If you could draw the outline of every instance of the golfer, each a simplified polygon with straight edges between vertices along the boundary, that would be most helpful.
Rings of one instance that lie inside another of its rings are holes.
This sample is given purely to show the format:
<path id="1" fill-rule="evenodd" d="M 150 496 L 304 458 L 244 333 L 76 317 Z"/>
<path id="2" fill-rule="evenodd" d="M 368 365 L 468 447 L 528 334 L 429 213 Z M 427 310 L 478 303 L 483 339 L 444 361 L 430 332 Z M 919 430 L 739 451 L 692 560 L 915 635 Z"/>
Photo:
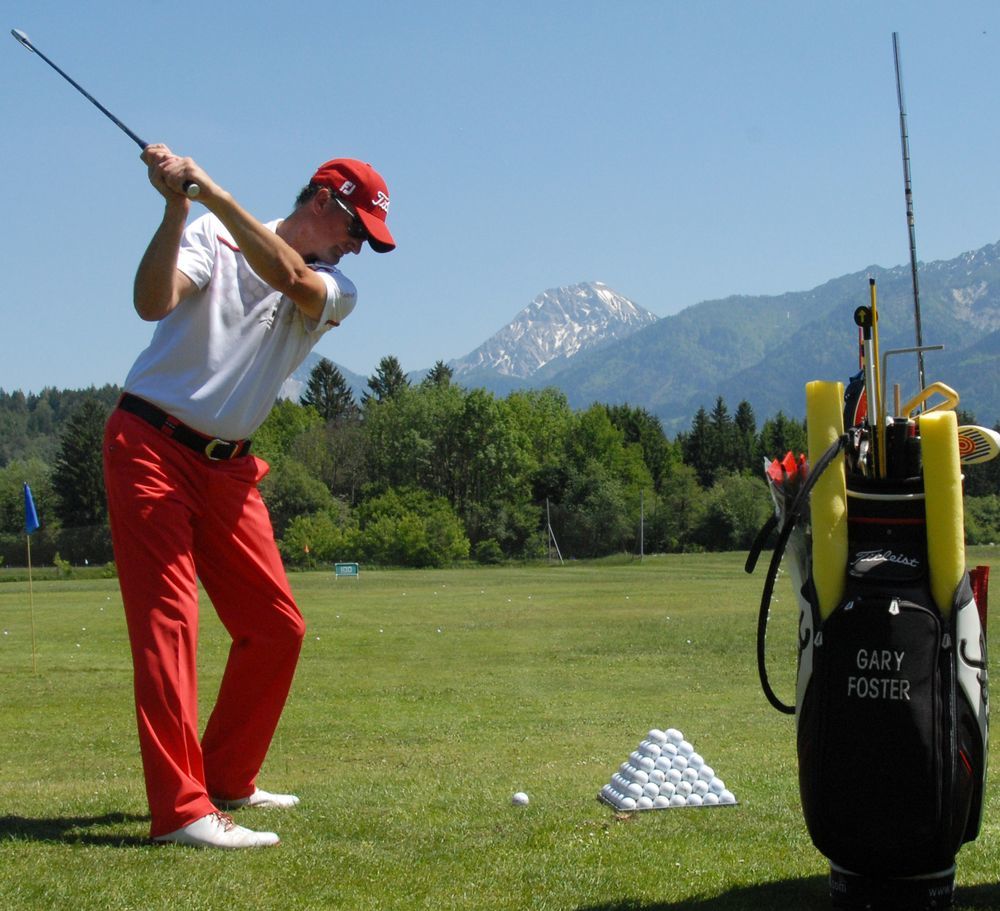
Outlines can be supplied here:
<path id="1" fill-rule="evenodd" d="M 378 253 L 396 246 L 386 224 L 390 198 L 384 181 L 370 165 L 351 159 L 329 160 L 318 169 L 286 218 L 262 225 L 190 158 L 177 157 L 164 145 L 149 145 L 142 154 L 152 186 L 165 198 L 164 214 L 139 265 L 134 284 L 134 306 L 140 317 L 157 323 L 152 340 L 133 365 L 104 435 L 104 467 L 113 542 L 133 659 L 138 731 L 154 840 L 222 849 L 276 845 L 277 835 L 239 826 L 223 811 L 246 807 L 292 807 L 299 798 L 257 789 L 256 780 L 285 703 L 304 636 L 304 622 L 292 596 L 258 486 L 269 466 L 250 452 L 250 437 L 267 416 L 284 382 L 324 334 L 350 314 L 357 300 L 355 286 L 335 267 L 346 254 L 358 254 L 365 241 Z M 221 685 L 203 735 L 199 738 L 197 676 L 198 579 L 233 640 Z M 193 183 L 200 189 L 196 200 L 209 211 L 186 226 L 191 203 L 184 191 Z"/>

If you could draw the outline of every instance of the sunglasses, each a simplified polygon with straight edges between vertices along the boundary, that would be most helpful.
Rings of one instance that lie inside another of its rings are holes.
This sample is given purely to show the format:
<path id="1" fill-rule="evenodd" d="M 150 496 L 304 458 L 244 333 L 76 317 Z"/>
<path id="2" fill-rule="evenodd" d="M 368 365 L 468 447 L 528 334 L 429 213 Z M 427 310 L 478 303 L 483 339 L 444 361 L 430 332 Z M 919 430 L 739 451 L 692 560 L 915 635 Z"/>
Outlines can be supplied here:
<path id="1" fill-rule="evenodd" d="M 352 238 L 364 241 L 368 239 L 368 233 L 356 212 L 343 200 L 337 195 L 331 194 L 331 197 L 350 218 L 351 220 L 348 227 L 348 235 Z"/>

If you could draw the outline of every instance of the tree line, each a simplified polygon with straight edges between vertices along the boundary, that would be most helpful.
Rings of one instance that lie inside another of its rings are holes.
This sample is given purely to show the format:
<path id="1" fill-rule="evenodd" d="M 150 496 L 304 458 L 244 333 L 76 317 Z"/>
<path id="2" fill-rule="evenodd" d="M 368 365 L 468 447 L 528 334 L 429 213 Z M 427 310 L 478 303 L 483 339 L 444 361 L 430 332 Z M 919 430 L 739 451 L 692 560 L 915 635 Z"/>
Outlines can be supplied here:
<path id="1" fill-rule="evenodd" d="M 780 412 L 758 426 L 752 407 L 742 400 L 733 414 L 720 396 L 711 411 L 699 408 L 688 430 L 669 440 L 659 420 L 645 409 L 623 404 L 571 410 L 564 394 L 554 388 L 514 392 L 502 398 L 482 389 L 467 389 L 455 382 L 450 367 L 439 361 L 420 383 L 410 383 L 395 356 L 383 357 L 358 402 L 336 365 L 324 359 L 315 366 L 299 401 L 280 400 L 254 438 L 253 451 L 272 466 L 261 485 L 284 559 L 290 566 L 313 567 L 346 560 L 385 565 L 439 566 L 470 559 L 486 563 L 543 557 L 557 548 L 563 558 L 587 558 L 619 553 L 744 549 L 772 510 L 762 471 L 766 459 L 806 451 L 805 424 Z M 7 565 L 24 563 L 22 482 L 30 483 L 44 526 L 31 540 L 39 562 L 108 563 L 112 560 L 101 468 L 102 428 L 119 392 L 112 386 L 82 391 L 45 390 L 39 396 L 0 392 L 0 557 Z M 1000 539 L 999 461 L 966 471 L 967 537 L 972 544 Z"/>

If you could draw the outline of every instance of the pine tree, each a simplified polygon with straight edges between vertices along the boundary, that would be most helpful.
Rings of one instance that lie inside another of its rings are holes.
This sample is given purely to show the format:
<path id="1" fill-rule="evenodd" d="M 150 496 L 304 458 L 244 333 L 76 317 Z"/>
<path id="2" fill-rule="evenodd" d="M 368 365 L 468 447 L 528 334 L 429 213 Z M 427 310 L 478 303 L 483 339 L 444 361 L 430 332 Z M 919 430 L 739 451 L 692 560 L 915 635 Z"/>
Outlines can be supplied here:
<path id="1" fill-rule="evenodd" d="M 106 498 L 103 480 L 102 449 L 104 427 L 108 410 L 95 399 L 85 399 L 68 420 L 63 432 L 52 478 L 52 484 L 59 503 L 58 514 L 64 526 L 68 528 L 103 525 L 107 518 Z"/>
<path id="2" fill-rule="evenodd" d="M 300 398 L 300 404 L 314 407 L 327 423 L 342 417 L 349 417 L 357 412 L 357 406 L 353 398 L 353 394 L 340 370 L 328 359 L 322 358 L 311 371 L 305 392 Z"/>
<path id="3" fill-rule="evenodd" d="M 399 361 L 394 355 L 387 355 L 381 359 L 376 369 L 375 374 L 368 378 L 368 386 L 372 393 L 365 393 L 362 397 L 363 405 L 373 398 L 378 403 L 394 397 L 403 389 L 408 387 L 409 383 L 403 371 Z"/>
<path id="4" fill-rule="evenodd" d="M 438 360 L 428 373 L 422 382 L 422 385 L 429 386 L 447 387 L 451 384 L 454 373 L 453 369 L 441 360 Z"/>

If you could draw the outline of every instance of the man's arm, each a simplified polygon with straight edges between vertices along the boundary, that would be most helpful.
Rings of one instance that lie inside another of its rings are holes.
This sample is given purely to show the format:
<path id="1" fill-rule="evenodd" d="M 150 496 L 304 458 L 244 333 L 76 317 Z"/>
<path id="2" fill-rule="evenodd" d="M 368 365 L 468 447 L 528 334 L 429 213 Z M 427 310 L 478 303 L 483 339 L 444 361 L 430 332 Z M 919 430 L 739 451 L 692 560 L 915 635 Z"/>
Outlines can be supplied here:
<path id="1" fill-rule="evenodd" d="M 231 195 L 220 187 L 192 159 L 173 156 L 162 146 L 149 146 L 143 158 L 152 150 L 158 179 L 176 196 L 182 196 L 185 181 L 193 181 L 200 186 L 198 201 L 217 216 L 228 229 L 254 272 L 269 285 L 286 296 L 309 318 L 319 320 L 324 310 L 327 298 L 327 283 L 308 266 L 302 256 L 280 237 L 242 208 Z"/>
<path id="2" fill-rule="evenodd" d="M 167 199 L 163 218 L 143 256 L 136 273 L 134 284 L 134 307 L 141 318 L 148 321 L 157 321 L 165 317 L 186 297 L 196 290 L 196 285 L 189 277 L 177 269 L 178 252 L 188 210 L 188 201 L 172 193 Z"/>

